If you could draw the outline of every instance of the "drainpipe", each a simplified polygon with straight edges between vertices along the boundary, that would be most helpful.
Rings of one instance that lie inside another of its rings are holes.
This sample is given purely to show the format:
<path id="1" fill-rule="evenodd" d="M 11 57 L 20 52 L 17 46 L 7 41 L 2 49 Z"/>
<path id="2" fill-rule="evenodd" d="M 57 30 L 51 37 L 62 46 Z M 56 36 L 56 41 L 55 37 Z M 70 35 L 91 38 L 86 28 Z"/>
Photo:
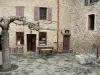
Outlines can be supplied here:
<path id="1" fill-rule="evenodd" d="M 60 14 L 59 16 L 60 10 L 60 0 L 57 0 L 57 53 L 58 53 L 59 41 L 59 26 Z"/>

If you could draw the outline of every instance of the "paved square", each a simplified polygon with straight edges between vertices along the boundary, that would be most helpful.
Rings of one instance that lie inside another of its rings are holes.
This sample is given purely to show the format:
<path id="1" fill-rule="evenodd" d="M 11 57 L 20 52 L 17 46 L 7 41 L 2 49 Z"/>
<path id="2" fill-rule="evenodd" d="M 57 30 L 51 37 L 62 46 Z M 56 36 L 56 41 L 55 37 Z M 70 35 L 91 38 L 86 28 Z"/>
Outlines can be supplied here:
<path id="1" fill-rule="evenodd" d="M 75 56 L 70 55 L 72 54 L 60 54 L 50 57 L 46 59 L 45 59 L 38 57 L 34 58 L 34 55 L 32 54 L 28 54 L 24 55 L 11 55 L 11 63 L 14 64 L 18 65 L 18 68 L 15 70 L 8 72 L 0 74 L 1 75 L 100 75 L 100 69 L 99 67 L 95 67 L 91 65 L 93 64 L 85 65 L 80 65 L 80 64 L 76 62 L 75 57 Z"/>

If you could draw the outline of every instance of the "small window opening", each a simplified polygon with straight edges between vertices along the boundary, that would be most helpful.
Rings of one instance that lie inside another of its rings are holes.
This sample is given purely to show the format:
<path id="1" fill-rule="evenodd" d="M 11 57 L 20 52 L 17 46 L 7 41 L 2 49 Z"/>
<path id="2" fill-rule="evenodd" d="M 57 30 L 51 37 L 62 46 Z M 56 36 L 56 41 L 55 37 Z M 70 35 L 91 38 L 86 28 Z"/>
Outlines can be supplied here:
<path id="1" fill-rule="evenodd" d="M 89 30 L 94 30 L 95 19 L 95 15 L 93 14 L 92 14 L 88 16 L 89 20 Z"/>
<path id="2" fill-rule="evenodd" d="M 65 30 L 65 33 L 69 33 L 69 30 Z"/>

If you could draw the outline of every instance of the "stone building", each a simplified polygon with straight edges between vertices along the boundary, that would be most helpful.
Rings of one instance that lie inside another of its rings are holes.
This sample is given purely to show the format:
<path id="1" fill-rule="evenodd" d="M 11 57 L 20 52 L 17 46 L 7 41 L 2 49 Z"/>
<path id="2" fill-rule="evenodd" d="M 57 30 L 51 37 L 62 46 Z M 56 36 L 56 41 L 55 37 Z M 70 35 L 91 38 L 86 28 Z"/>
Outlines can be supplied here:
<path id="1" fill-rule="evenodd" d="M 100 1 L 98 0 L 62 0 L 64 1 L 60 1 L 60 28 L 62 28 L 63 30 L 62 26 L 63 28 L 63 25 L 66 30 L 70 30 L 71 35 L 70 36 L 70 49 L 72 49 L 76 52 L 83 53 L 87 53 L 87 52 L 91 53 L 92 51 L 93 46 L 96 46 L 100 44 L 100 24 L 99 19 L 100 21 L 99 15 L 100 17 L 99 11 L 100 13 L 99 5 L 100 7 Z M 61 42 L 63 40 L 62 36 L 61 38 Z"/>
<path id="2" fill-rule="evenodd" d="M 100 35 L 99 37 L 100 33 L 100 28 L 99 23 L 100 25 L 99 19 L 100 13 L 99 15 L 100 9 L 99 10 L 100 5 L 100 1 L 98 0 L 60 0 L 60 8 L 59 13 L 60 11 L 59 30 L 59 47 L 63 46 L 61 47 L 65 50 L 63 51 L 66 52 L 71 49 L 78 52 L 91 52 L 93 44 L 94 45 L 98 45 L 100 40 L 99 41 Z M 44 1 L 38 0 L 0 0 L 0 14 L 1 18 L 3 16 L 7 17 L 12 16 L 24 16 L 28 22 L 39 22 L 39 25 L 44 28 L 50 28 L 58 30 L 57 29 L 57 15 L 58 11 L 57 7 L 57 0 L 42 0 Z M 37 46 L 40 45 L 50 45 L 54 46 L 57 36 L 57 31 L 43 30 L 41 30 L 38 32 L 34 30 L 31 31 L 27 26 L 21 26 L 14 24 L 16 23 L 11 23 L 9 30 L 9 46 L 13 48 L 14 48 L 19 45 L 22 45 L 24 48 L 24 52 L 30 51 L 34 52 L 37 50 Z"/>
<path id="3" fill-rule="evenodd" d="M 47 27 L 51 28 L 56 29 L 57 23 L 57 1 L 55 1 L 49 0 L 51 1 L 45 0 L 41 2 L 41 0 L 14 0 L 8 1 L 10 0 L 1 0 L 0 3 L 1 4 L 0 7 L 0 14 L 1 18 L 3 16 L 7 17 L 12 16 L 22 16 L 22 17 L 24 16 L 28 22 L 39 22 L 39 25 L 43 28 L 49 28 Z M 24 47 L 24 52 L 30 51 L 35 52 L 38 45 L 52 45 L 50 46 L 54 45 L 54 37 L 56 37 L 56 31 L 42 30 L 41 30 L 38 32 L 34 30 L 31 31 L 28 27 L 29 26 L 21 26 L 14 24 L 16 23 L 11 23 L 13 24 L 10 24 L 9 33 L 9 46 L 12 48 L 16 48 L 16 46 L 21 45 Z"/>

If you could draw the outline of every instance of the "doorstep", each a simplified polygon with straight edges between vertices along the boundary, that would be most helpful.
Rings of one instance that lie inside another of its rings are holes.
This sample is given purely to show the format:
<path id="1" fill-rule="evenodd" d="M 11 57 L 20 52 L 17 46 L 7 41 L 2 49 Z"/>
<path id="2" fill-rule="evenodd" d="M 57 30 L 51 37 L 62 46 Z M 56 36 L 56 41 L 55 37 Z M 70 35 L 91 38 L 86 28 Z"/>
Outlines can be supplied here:
<path id="1" fill-rule="evenodd" d="M 28 51 L 24 52 L 24 54 L 31 54 L 35 53 L 31 51 Z"/>

